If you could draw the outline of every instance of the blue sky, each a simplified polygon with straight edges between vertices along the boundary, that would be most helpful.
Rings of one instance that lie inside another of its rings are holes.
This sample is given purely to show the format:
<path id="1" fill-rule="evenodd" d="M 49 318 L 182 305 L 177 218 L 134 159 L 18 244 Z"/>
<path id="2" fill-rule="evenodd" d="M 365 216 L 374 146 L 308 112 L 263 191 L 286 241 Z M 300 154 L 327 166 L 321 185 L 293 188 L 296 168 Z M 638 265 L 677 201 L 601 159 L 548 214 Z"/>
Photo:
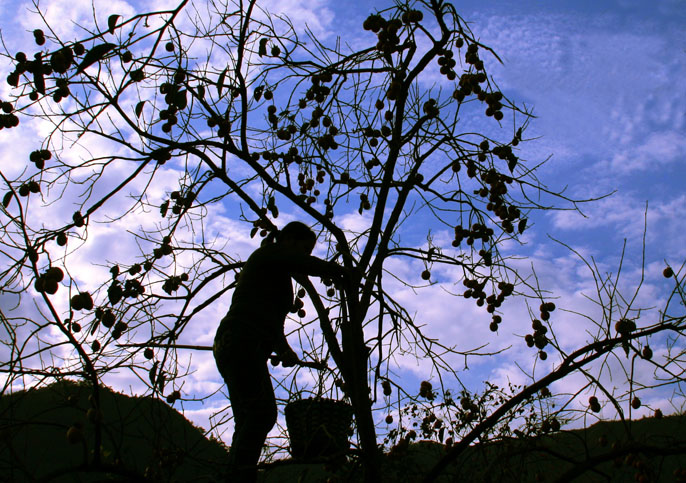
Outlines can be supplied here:
<path id="1" fill-rule="evenodd" d="M 624 240 L 627 245 L 624 273 L 627 291 L 639 281 L 646 206 L 647 210 L 646 281 L 638 301 L 648 306 L 661 306 L 669 283 L 660 276 L 666 262 L 679 267 L 686 258 L 683 236 L 686 194 L 686 4 L 679 0 L 649 2 L 629 1 L 601 2 L 555 1 L 459 1 L 456 8 L 482 42 L 494 48 L 505 64 L 488 63 L 490 71 L 508 97 L 533 109 L 536 118 L 527 134 L 532 140 L 522 146 L 522 155 L 532 163 L 550 158 L 538 176 L 553 190 L 563 189 L 572 198 L 610 197 L 579 206 L 585 217 L 574 211 L 537 212 L 531 217 L 534 227 L 524 238 L 525 245 L 504 247 L 508 254 L 529 257 L 513 262 L 522 275 L 535 269 L 542 287 L 553 293 L 559 307 L 590 314 L 597 310 L 583 295 L 593 295 L 593 280 L 577 257 L 548 237 L 559 239 L 587 257 L 594 257 L 602 271 L 615 272 Z M 530 352 L 522 348 L 521 337 L 528 329 L 527 307 L 521 300 L 505 308 L 506 318 L 513 321 L 495 336 L 489 334 L 486 313 L 471 306 L 453 307 L 438 283 L 417 294 L 398 285 L 396 294 L 433 334 L 465 348 L 477 345 L 477 340 L 489 340 L 491 349 L 512 348 L 502 356 L 476 359 L 460 377 L 474 391 L 485 380 L 527 382 L 517 363 L 531 366 Z M 264 2 L 289 14 L 299 23 L 307 22 L 321 38 L 362 37 L 361 23 L 368 14 L 387 3 L 310 1 Z M 37 26 L 36 18 L 24 12 L 28 2 L 0 0 L 0 29 L 11 53 L 32 42 L 30 31 Z M 211 356 L 201 352 L 183 360 L 192 372 L 182 389 L 188 397 L 203 397 L 222 387 Z M 16 140 L 34 139 L 46 133 L 43 125 L 27 123 L 18 132 L 0 133 L 0 155 L 6 160 L 26 156 L 34 147 Z M 104 228 L 92 232 L 92 240 L 73 263 L 88 271 L 106 271 L 93 265 L 118 233 Z M 231 211 L 213 210 L 207 226 L 219 233 L 232 229 L 235 250 L 246 255 L 255 245 L 232 219 Z M 571 345 L 582 343 L 590 337 L 586 326 L 570 312 L 560 312 L 556 327 Z M 208 429 L 210 415 L 227 404 L 221 393 L 200 404 L 184 403 L 188 417 Z M 401 360 L 397 378 L 410 386 L 431 375 L 427 364 Z M 99 16 L 138 11 L 150 2 L 116 0 L 95 2 Z M 90 11 L 90 0 L 44 0 L 41 5 L 52 10 L 66 9 L 71 19 Z M 209 316 L 188 332 L 189 343 L 210 344 L 214 321 Z M 139 392 L 142 384 L 126 372 L 111 377 L 107 382 L 124 391 Z M 419 266 L 404 262 L 394 267 L 405 279 L 418 278 Z M 674 410 L 665 393 L 652 393 L 652 407 L 661 407 L 666 413 Z M 573 378 L 558 390 L 572 392 L 581 381 Z M 230 300 L 218 301 L 215 313 L 224 313 Z M 356 226 L 366 221 L 351 212 L 348 222 Z M 123 257 L 129 245 L 123 242 L 118 248 Z M 59 27 L 68 33 L 71 26 L 65 21 Z M 439 271 L 435 272 L 439 281 L 449 277 Z M 7 86 L 3 83 L 0 96 L 7 97 Z M 551 367 L 556 361 L 550 360 L 540 366 Z M 3 164 L 3 173 L 14 169 Z M 423 231 L 415 242 L 422 244 Z"/>

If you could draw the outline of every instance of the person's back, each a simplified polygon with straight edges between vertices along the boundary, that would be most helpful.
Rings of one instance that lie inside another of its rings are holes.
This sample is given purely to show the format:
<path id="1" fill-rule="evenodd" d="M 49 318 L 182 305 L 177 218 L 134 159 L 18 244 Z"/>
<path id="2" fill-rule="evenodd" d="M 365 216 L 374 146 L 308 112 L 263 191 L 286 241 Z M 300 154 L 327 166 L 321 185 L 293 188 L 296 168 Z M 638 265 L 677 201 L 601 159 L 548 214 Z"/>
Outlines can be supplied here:
<path id="1" fill-rule="evenodd" d="M 251 331 L 256 336 L 273 340 L 278 333 L 293 302 L 293 293 L 290 275 L 282 260 L 284 250 L 276 244 L 268 244 L 259 248 L 249 257 L 240 274 L 234 292 L 230 309 L 220 326 L 216 335 L 221 336 L 226 329 L 236 334 L 243 331 Z"/>

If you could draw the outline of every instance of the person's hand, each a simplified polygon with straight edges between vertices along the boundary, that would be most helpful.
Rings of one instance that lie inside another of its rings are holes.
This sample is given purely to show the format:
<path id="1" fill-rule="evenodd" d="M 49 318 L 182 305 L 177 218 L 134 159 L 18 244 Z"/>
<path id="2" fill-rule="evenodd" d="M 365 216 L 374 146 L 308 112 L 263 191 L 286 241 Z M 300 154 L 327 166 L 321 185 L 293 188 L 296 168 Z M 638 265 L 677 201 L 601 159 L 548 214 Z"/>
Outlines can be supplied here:
<path id="1" fill-rule="evenodd" d="M 349 287 L 352 283 L 352 275 L 348 269 L 341 265 L 335 264 L 336 266 L 335 268 L 336 274 L 333 280 L 334 284 L 340 287 Z"/>
<path id="2" fill-rule="evenodd" d="M 318 362 L 315 362 L 307 363 L 306 367 L 309 367 L 318 370 L 323 370 L 328 369 L 326 362 L 322 361 Z"/>
<path id="3" fill-rule="evenodd" d="M 283 351 L 278 354 L 278 356 L 281 362 L 283 367 L 292 367 L 296 365 L 299 361 L 297 354 L 289 347 Z"/>

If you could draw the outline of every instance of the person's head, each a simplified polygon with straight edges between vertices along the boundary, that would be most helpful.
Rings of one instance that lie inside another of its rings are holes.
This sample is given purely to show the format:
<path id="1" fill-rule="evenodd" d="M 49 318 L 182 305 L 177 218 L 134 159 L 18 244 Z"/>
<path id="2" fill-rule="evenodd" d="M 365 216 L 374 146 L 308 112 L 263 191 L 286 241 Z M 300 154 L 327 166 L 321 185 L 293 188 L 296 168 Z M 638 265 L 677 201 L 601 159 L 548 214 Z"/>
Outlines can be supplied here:
<path id="1" fill-rule="evenodd" d="M 280 230 L 276 235 L 276 243 L 295 248 L 309 255 L 312 251 L 316 243 L 316 235 L 308 226 L 303 223 L 295 221 L 289 223 Z"/>

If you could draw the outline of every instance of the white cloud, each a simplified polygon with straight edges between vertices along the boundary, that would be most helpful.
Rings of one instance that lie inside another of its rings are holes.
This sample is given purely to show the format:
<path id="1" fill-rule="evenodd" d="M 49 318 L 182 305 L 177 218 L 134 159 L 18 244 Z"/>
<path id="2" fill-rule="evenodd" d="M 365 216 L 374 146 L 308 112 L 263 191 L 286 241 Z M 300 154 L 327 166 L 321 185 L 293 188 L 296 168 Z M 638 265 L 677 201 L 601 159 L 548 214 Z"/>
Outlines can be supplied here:
<path id="1" fill-rule="evenodd" d="M 554 227 L 562 230 L 583 233 L 592 230 L 608 230 L 607 239 L 608 247 L 620 247 L 622 238 L 626 238 L 631 246 L 636 247 L 642 244 L 645 225 L 647 218 L 646 246 L 650 257 L 664 258 L 668 254 L 678 259 L 685 253 L 683 245 L 678 243 L 678 229 L 686 201 L 686 196 L 679 194 L 670 199 L 666 197 L 648 203 L 646 216 L 646 200 L 637 199 L 636 193 L 621 192 L 602 200 L 594 202 L 582 208 L 585 217 L 574 211 L 558 211 L 550 214 Z M 596 238 L 588 237 L 584 245 L 588 246 L 597 243 Z"/>
<path id="2" fill-rule="evenodd" d="M 305 1 L 295 0 L 279 1 L 269 0 L 260 5 L 267 11 L 279 15 L 285 15 L 291 20 L 296 29 L 302 32 L 306 26 L 311 30 L 316 37 L 322 40 L 333 34 L 332 29 L 334 26 L 335 18 L 327 0 L 309 0 Z"/>
<path id="3" fill-rule="evenodd" d="M 107 31 L 107 18 L 112 14 L 118 14 L 124 17 L 129 17 L 137 13 L 131 3 L 121 0 L 52 0 L 48 2 L 39 2 L 39 8 L 47 23 L 55 34 L 62 40 L 73 40 L 73 36 L 82 36 L 85 31 L 90 31 L 97 26 L 100 31 Z M 29 31 L 38 28 L 46 29 L 44 25 L 39 23 L 31 2 L 25 2 L 18 7 L 19 23 Z M 50 36 L 47 30 L 45 35 Z"/>
<path id="4" fill-rule="evenodd" d="M 686 161 L 686 140 L 674 130 L 666 132 L 657 132 L 649 133 L 645 139 L 631 145 L 625 150 L 620 151 L 614 154 L 608 163 L 602 162 L 598 163 L 596 169 L 601 170 L 609 169 L 612 173 L 623 174 L 635 171 L 658 170 L 666 169 L 668 164 Z"/>
<path id="5" fill-rule="evenodd" d="M 534 122 L 532 134 L 543 134 L 556 157 L 563 156 L 564 161 L 578 163 L 581 155 L 606 156 L 611 158 L 615 153 L 635 159 L 635 145 L 648 145 L 646 138 L 664 139 L 663 132 L 676 133 L 683 131 L 684 116 L 677 106 L 683 105 L 686 93 L 678 87 L 683 84 L 684 64 L 679 59 L 681 54 L 671 47 L 679 33 L 671 30 L 660 31 L 655 28 L 622 28 L 610 15 L 593 18 L 578 15 L 537 13 L 528 15 L 488 16 L 477 14 L 475 19 L 483 42 L 493 47 L 503 58 L 505 66 L 494 66 L 492 72 L 498 80 L 502 89 L 530 105 L 534 104 L 539 119 Z M 671 156 L 684 153 L 683 142 L 678 141 L 676 154 L 670 134 Z M 655 57 L 654 52 L 665 52 Z"/>

